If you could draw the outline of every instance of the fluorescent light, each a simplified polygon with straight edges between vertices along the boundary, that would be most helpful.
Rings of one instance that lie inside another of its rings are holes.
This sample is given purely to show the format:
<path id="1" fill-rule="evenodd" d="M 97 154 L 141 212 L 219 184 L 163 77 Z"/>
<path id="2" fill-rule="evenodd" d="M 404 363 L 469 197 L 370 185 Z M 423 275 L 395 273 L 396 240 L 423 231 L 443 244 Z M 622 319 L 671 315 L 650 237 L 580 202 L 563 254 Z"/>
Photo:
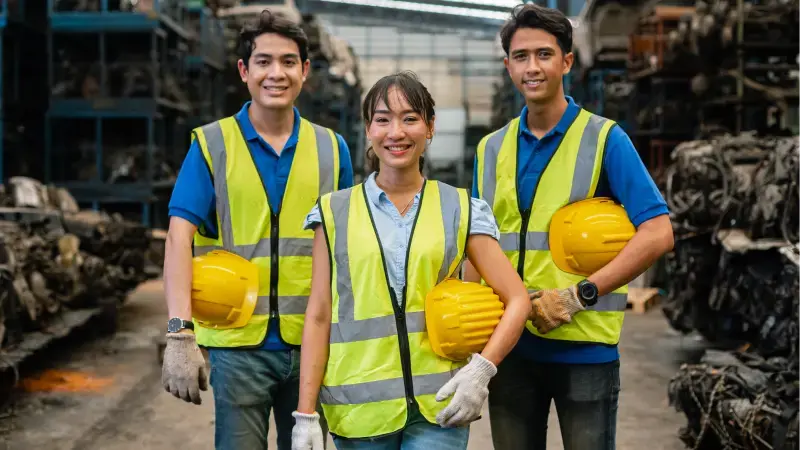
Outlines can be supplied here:
<path id="1" fill-rule="evenodd" d="M 452 2 L 467 3 L 486 6 L 491 6 L 499 8 L 505 7 L 510 9 L 524 2 L 521 0 L 446 0 L 444 1 Z"/>
<path id="2" fill-rule="evenodd" d="M 501 21 L 505 21 L 511 12 L 500 12 L 458 7 L 454 7 L 437 5 L 418 3 L 407 1 L 379 0 L 324 0 L 327 2 L 345 4 L 407 10 L 413 11 L 435 13 L 455 15 L 491 19 Z"/>

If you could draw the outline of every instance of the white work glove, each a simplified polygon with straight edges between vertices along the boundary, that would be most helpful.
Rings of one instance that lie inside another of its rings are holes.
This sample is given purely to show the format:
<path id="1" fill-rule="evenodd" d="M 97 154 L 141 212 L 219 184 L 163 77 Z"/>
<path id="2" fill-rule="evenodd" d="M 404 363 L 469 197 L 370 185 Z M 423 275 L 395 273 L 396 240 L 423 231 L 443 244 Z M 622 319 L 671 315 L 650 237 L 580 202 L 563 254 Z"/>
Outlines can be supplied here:
<path id="1" fill-rule="evenodd" d="M 292 430 L 292 450 L 324 450 L 324 436 L 319 421 L 320 417 L 318 413 L 306 414 L 296 411 L 291 414 L 295 418 L 296 422 Z"/>
<path id="2" fill-rule="evenodd" d="M 472 357 L 469 363 L 465 366 L 439 390 L 436 396 L 436 401 L 440 402 L 454 394 L 452 401 L 436 416 L 437 423 L 443 427 L 453 427 L 467 424 L 477 419 L 480 415 L 482 406 L 488 396 L 488 385 L 491 378 L 497 373 L 497 369 L 493 363 L 476 353 Z"/>

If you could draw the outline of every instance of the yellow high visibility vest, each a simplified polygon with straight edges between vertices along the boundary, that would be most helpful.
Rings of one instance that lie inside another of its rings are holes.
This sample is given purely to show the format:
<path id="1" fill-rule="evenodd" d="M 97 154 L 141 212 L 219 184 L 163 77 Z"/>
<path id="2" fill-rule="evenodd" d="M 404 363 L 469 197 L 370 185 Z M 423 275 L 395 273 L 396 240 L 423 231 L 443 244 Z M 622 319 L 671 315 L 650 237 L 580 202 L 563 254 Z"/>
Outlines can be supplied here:
<path id="1" fill-rule="evenodd" d="M 266 190 L 239 125 L 234 117 L 228 117 L 193 130 L 193 136 L 198 142 L 212 175 L 216 197 L 218 239 L 202 236 L 200 232 L 194 235 L 195 255 L 199 255 L 221 248 L 237 254 L 259 266 L 259 284 L 258 299 L 253 316 L 245 327 L 232 329 L 214 330 L 195 325 L 195 333 L 199 345 L 210 347 L 254 347 L 262 345 L 266 334 L 270 317 L 279 317 L 280 337 L 285 344 L 300 346 L 311 280 L 313 231 L 302 229 L 304 219 L 321 195 L 338 189 L 339 167 L 339 152 L 337 139 L 332 131 L 301 118 L 298 140 L 279 214 L 271 210 Z"/>
<path id="2" fill-rule="evenodd" d="M 512 120 L 503 128 L 483 138 L 476 149 L 478 193 L 492 208 L 499 227 L 501 247 L 520 275 L 529 291 L 571 287 L 586 278 L 561 271 L 554 263 L 549 250 L 548 233 L 552 215 L 565 205 L 594 196 L 601 169 L 608 134 L 615 122 L 581 109 L 560 143 L 557 150 L 542 174 L 531 205 L 520 205 L 517 193 L 517 164 L 519 117 Z M 627 285 L 597 299 L 597 303 L 576 314 L 571 322 L 542 335 L 529 320 L 525 326 L 529 332 L 547 339 L 616 345 L 620 337 L 627 300 Z"/>
<path id="3" fill-rule="evenodd" d="M 399 431 L 406 425 L 409 404 L 417 403 L 424 418 L 435 424 L 435 417 L 449 402 L 435 402 L 435 394 L 466 363 L 452 361 L 438 356 L 432 351 L 425 325 L 424 303 L 427 294 L 440 280 L 457 276 L 464 258 L 469 226 L 471 206 L 468 191 L 430 180 L 424 184 L 406 259 L 406 284 L 399 304 L 390 285 L 379 237 L 373 224 L 363 183 L 322 197 L 319 203 L 331 260 L 332 315 L 328 359 L 319 398 L 331 433 L 348 439 L 380 436 Z"/>

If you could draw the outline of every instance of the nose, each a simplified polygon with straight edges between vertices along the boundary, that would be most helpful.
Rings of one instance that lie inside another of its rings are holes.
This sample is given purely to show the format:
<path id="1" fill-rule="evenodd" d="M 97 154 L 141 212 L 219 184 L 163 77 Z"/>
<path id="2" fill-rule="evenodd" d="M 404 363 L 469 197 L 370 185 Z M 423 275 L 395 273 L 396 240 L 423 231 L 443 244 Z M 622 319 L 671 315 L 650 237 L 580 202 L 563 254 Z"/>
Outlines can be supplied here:
<path id="1" fill-rule="evenodd" d="M 392 120 L 390 124 L 387 136 L 388 137 L 393 140 L 397 140 L 402 139 L 405 135 L 405 131 L 400 121 L 396 120 Z"/>
<path id="2" fill-rule="evenodd" d="M 535 75 L 539 73 L 541 69 L 539 64 L 537 58 L 533 57 L 531 57 L 525 69 L 527 75 Z"/>
<path id="3" fill-rule="evenodd" d="M 279 61 L 275 61 L 267 67 L 267 77 L 272 80 L 281 79 L 285 76 L 283 69 Z"/>

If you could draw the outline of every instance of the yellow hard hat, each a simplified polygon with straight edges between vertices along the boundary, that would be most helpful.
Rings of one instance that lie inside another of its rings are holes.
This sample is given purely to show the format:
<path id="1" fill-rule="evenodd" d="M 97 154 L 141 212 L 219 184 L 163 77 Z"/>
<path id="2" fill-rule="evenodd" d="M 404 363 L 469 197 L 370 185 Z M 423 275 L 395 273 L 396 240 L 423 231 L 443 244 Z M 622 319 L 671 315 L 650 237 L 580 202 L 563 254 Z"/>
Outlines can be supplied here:
<path id="1" fill-rule="evenodd" d="M 240 256 L 224 250 L 214 250 L 206 254 L 193 258 L 193 271 L 191 300 L 193 317 L 199 325 L 207 328 L 220 329 L 238 328 L 247 324 L 254 311 L 257 302 L 259 285 L 258 268 L 255 264 Z"/>
<path id="2" fill-rule="evenodd" d="M 504 305 L 490 287 L 477 283 L 448 278 L 437 285 L 427 294 L 425 304 L 425 315 L 428 334 L 432 348 L 438 356 L 457 361 L 464 360 L 472 354 L 482 351 L 498 323 L 504 311 Z"/>
<path id="3" fill-rule="evenodd" d="M 549 245 L 552 258 L 556 266 L 562 271 L 583 276 L 589 276 L 610 262 L 623 248 L 636 232 L 623 207 L 609 198 L 600 197 L 583 200 L 564 206 L 553 215 L 549 230 Z"/>

